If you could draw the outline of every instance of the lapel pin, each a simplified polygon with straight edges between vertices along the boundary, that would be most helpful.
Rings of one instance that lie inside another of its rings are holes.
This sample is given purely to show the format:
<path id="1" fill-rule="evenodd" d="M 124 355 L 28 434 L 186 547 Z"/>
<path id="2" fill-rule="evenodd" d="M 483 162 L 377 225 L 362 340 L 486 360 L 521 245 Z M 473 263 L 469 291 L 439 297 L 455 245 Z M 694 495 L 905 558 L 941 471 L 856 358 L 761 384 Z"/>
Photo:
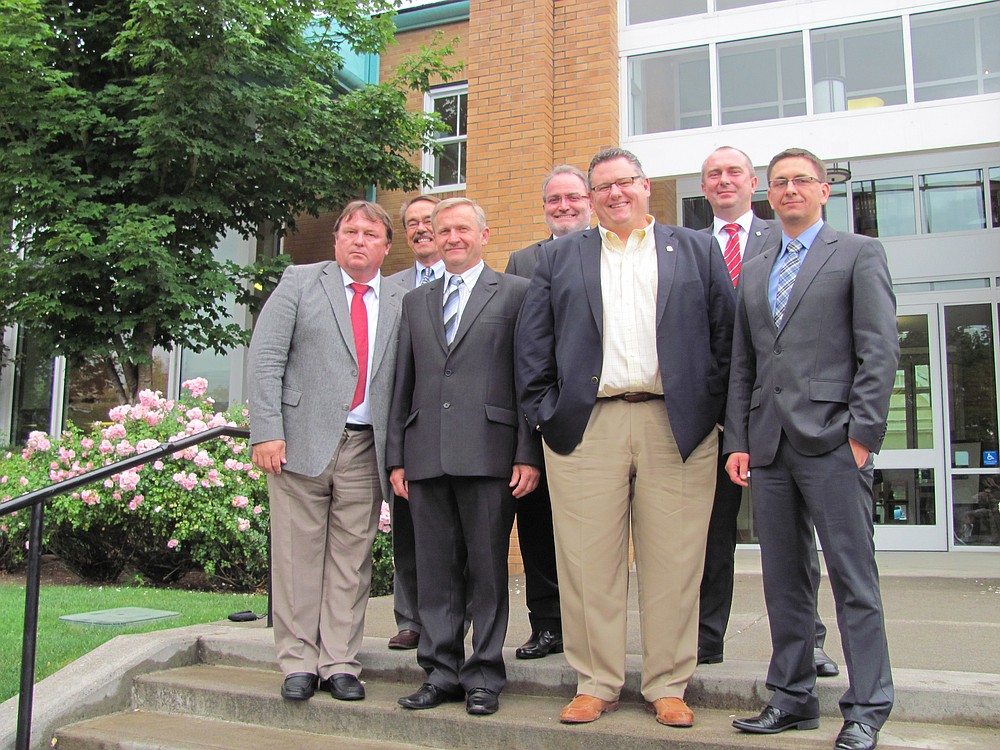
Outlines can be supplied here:
<path id="1" fill-rule="evenodd" d="M 761 236 L 762 232 L 758 230 L 758 231 L 755 232 L 756 237 L 757 236 Z"/>
<path id="2" fill-rule="evenodd" d="M 666 252 L 673 252 L 674 250 L 673 246 L 669 245 L 666 248 Z"/>

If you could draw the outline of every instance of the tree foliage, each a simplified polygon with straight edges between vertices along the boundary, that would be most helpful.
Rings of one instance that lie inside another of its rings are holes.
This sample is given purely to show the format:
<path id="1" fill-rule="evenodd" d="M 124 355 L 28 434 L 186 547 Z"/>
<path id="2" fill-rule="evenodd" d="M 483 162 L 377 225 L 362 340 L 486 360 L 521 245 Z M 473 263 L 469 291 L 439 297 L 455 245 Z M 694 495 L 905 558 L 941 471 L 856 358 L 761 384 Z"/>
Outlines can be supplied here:
<path id="1" fill-rule="evenodd" d="M 392 2 L 385 0 L 5 0 L 0 5 L 0 211 L 11 252 L 0 254 L 0 323 L 20 322 L 58 353 L 76 360 L 104 358 L 121 379 L 121 396 L 129 401 L 149 383 L 144 376 L 153 346 L 224 350 L 245 341 L 247 332 L 227 319 L 226 300 L 252 305 L 255 283 L 273 283 L 278 270 L 272 261 L 244 267 L 214 259 L 211 250 L 228 229 L 250 238 L 272 227 L 293 227 L 295 216 L 332 210 L 373 184 L 388 189 L 415 189 L 424 177 L 408 158 L 431 141 L 434 118 L 405 111 L 406 92 L 436 77 L 446 80 L 458 69 L 442 62 L 449 49 L 436 44 L 402 66 L 395 80 L 345 93 L 335 82 L 346 52 L 378 52 L 393 40 Z"/>

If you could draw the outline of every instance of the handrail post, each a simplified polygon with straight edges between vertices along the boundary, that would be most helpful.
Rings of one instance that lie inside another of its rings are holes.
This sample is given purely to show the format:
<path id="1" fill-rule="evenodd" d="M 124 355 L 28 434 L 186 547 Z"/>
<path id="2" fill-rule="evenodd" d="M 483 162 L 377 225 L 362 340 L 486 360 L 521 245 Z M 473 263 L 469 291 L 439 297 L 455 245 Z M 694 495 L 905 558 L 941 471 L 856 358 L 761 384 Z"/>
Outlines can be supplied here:
<path id="1" fill-rule="evenodd" d="M 32 507 L 29 531 L 28 567 L 26 584 L 20 688 L 15 750 L 29 750 L 31 735 L 31 725 L 33 701 L 33 687 L 35 671 L 40 580 L 44 503 L 40 503 Z"/>

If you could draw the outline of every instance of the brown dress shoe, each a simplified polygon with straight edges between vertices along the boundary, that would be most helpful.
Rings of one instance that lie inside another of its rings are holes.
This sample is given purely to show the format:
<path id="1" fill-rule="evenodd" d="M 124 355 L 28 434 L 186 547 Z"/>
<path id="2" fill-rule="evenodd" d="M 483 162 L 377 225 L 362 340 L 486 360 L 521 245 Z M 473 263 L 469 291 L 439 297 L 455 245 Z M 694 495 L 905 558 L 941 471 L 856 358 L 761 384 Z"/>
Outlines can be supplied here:
<path id="1" fill-rule="evenodd" d="M 388 640 L 388 648 L 394 650 L 409 650 L 417 647 L 420 639 L 420 633 L 412 630 L 402 630 Z"/>
<path id="2" fill-rule="evenodd" d="M 610 713 L 616 711 L 619 706 L 618 700 L 606 701 L 590 695 L 578 694 L 562 711 L 560 715 L 560 722 L 568 724 L 587 723 L 595 721 L 604 713 Z"/>
<path id="3" fill-rule="evenodd" d="M 665 697 L 646 704 L 647 711 L 656 715 L 657 721 L 661 724 L 674 727 L 691 727 L 694 722 L 694 713 L 682 699 L 674 697 Z"/>

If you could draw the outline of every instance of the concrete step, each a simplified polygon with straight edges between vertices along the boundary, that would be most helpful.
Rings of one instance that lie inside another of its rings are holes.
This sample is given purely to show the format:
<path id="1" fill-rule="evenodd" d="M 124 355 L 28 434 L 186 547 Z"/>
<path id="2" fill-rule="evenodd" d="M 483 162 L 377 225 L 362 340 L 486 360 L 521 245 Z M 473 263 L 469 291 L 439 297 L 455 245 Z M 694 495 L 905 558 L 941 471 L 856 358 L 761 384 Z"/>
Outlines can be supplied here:
<path id="1" fill-rule="evenodd" d="M 966 724 L 1000 729 L 1000 674 L 894 669 L 895 703 L 891 719 L 925 723 Z M 722 664 L 699 666 L 688 687 L 685 700 L 694 708 L 726 709 L 754 713 L 767 703 L 771 693 L 765 686 L 766 662 L 727 658 Z M 277 671 L 271 630 L 256 628 L 208 635 L 200 638 L 199 655 L 204 663 Z M 562 655 L 553 655 L 540 660 L 518 661 L 510 647 L 504 650 L 509 682 L 504 695 L 521 694 L 559 697 L 567 702 L 576 691 L 576 676 Z M 415 686 L 421 683 L 425 673 L 417 666 L 415 651 L 389 651 L 385 639 L 366 637 L 359 658 L 364 667 L 362 678 L 372 682 L 393 681 Z M 821 715 L 839 717 L 839 700 L 849 684 L 844 672 L 839 677 L 820 679 L 817 683 Z M 623 701 L 641 703 L 640 684 L 641 658 L 637 655 L 628 655 L 626 681 L 621 696 Z"/>
<path id="2" fill-rule="evenodd" d="M 216 720 L 187 715 L 133 711 L 105 716 L 71 725 L 57 731 L 54 746 L 64 750 L 186 750 L 287 750 L 293 748 L 302 750 L 418 750 L 415 745 L 359 740 L 355 738 L 324 735 Z"/>
<path id="3" fill-rule="evenodd" d="M 507 750 L 512 747 L 545 750 L 601 750 L 625 746 L 633 750 L 661 750 L 665 747 L 698 750 L 742 750 L 754 748 L 810 750 L 831 747 L 841 723 L 838 714 L 825 714 L 819 730 L 805 732 L 795 731 L 773 736 L 747 736 L 730 727 L 734 715 L 745 715 L 745 711 L 697 708 L 696 725 L 689 730 L 659 726 L 638 702 L 624 702 L 619 711 L 589 725 L 570 726 L 559 724 L 558 715 L 567 698 L 504 692 L 499 713 L 489 717 L 468 717 L 462 704 L 449 704 L 427 711 L 409 711 L 398 706 L 395 700 L 417 688 L 417 681 L 402 683 L 380 679 L 366 680 L 367 700 L 359 702 L 340 702 L 323 693 L 304 703 L 290 703 L 279 698 L 281 676 L 277 671 L 214 665 L 197 665 L 137 676 L 133 692 L 135 708 L 143 712 L 177 714 L 239 725 L 264 725 L 275 731 L 284 730 L 355 738 L 359 741 L 409 744 L 432 748 L 475 748 L 479 750 Z M 882 735 L 879 747 L 936 750 L 995 750 L 1000 744 L 1000 733 L 996 728 L 890 721 Z M 176 747 L 166 743 L 149 747 Z"/>

